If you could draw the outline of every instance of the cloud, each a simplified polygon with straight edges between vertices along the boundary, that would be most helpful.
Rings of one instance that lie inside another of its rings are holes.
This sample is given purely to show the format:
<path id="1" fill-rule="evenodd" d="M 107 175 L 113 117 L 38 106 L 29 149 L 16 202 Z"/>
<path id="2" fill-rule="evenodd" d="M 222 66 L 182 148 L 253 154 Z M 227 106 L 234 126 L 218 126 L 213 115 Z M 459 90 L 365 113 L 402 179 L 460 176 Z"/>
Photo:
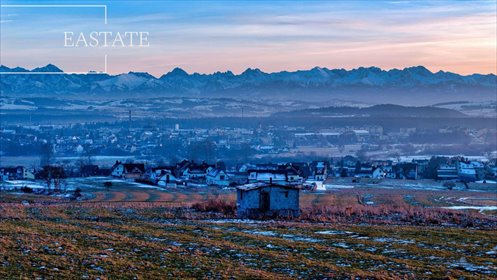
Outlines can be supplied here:
<path id="1" fill-rule="evenodd" d="M 316 66 L 337 67 L 355 67 L 365 65 L 375 65 L 387 68 L 417 65 L 463 73 L 482 72 L 495 72 L 497 61 L 495 53 L 497 28 L 495 24 L 496 4 L 490 1 L 312 1 L 241 2 L 210 1 L 208 6 L 201 2 L 157 1 L 138 4 L 124 1 L 112 3 L 109 7 L 109 24 L 102 27 L 101 14 L 89 11 L 79 14 L 37 14 L 35 25 L 26 21 L 9 27 L 7 35 L 1 39 L 10 41 L 2 46 L 16 47 L 16 54 L 33 47 L 41 55 L 45 49 L 45 57 L 54 57 L 58 53 L 53 51 L 59 45 L 62 32 L 94 29 L 116 31 L 130 30 L 149 31 L 151 47 L 145 50 L 108 50 L 109 57 L 116 59 L 109 62 L 113 71 L 124 72 L 138 68 L 142 71 L 149 71 L 160 74 L 167 70 L 159 68 L 174 65 L 189 67 L 190 72 L 209 72 L 229 69 L 239 72 L 248 67 L 259 67 L 268 71 L 292 70 Z M 74 55 L 92 55 L 96 50 L 78 50 Z M 25 35 L 27 31 L 32 35 L 28 45 Z M 44 37 L 46 42 L 33 43 Z M 3 50 L 8 55 L 14 50 Z"/>

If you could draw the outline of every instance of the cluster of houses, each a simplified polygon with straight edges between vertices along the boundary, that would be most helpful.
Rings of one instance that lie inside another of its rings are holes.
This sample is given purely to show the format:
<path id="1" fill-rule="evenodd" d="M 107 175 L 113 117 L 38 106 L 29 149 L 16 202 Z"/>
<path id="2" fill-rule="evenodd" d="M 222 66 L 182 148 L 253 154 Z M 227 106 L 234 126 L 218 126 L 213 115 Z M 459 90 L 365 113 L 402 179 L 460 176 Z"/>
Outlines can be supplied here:
<path id="1" fill-rule="evenodd" d="M 350 162 L 341 160 L 341 168 L 334 172 L 326 162 L 314 162 L 310 165 L 300 164 L 281 166 L 268 165 L 263 168 L 250 170 L 248 184 L 237 186 L 237 214 L 239 218 L 289 217 L 296 217 L 300 216 L 299 199 L 300 191 L 303 185 L 299 182 L 312 182 L 324 181 L 328 174 L 336 176 L 338 171 L 343 175 L 364 178 L 379 178 L 418 179 L 418 170 L 425 171 L 430 163 L 426 160 L 401 163 L 394 165 L 387 163 L 377 162 L 373 165 L 369 164 L 362 164 L 358 161 Z M 457 158 L 447 163 L 440 164 L 436 170 L 438 180 L 455 180 L 465 182 L 474 182 L 485 178 L 489 176 L 495 178 L 497 174 L 497 167 L 493 165 L 486 165 L 478 161 L 473 161 Z M 484 184 L 487 180 L 482 180 Z"/>
<path id="2" fill-rule="evenodd" d="M 456 161 L 445 163 L 447 164 L 441 164 L 437 170 L 437 178 L 440 180 L 449 180 L 467 182 L 473 182 L 485 179 L 487 173 L 491 173 L 490 175 L 495 178 L 497 175 L 497 166 L 490 166 L 486 167 L 483 163 L 478 161 L 474 161 L 456 160 Z"/>
<path id="3" fill-rule="evenodd" d="M 423 168 L 423 163 L 413 162 L 405 162 L 394 164 L 390 161 L 377 161 L 369 163 L 362 163 L 353 159 L 351 160 L 344 160 L 339 167 L 335 168 L 334 167 L 335 177 L 348 177 L 365 178 L 380 179 L 384 178 L 395 179 L 406 179 L 415 180 L 419 178 L 420 168 Z"/>
<path id="4" fill-rule="evenodd" d="M 164 187 L 180 185 L 210 185 L 227 187 L 240 185 L 250 183 L 256 183 L 261 182 L 279 184 L 302 184 L 308 181 L 324 181 L 327 177 L 329 166 L 328 162 L 318 161 L 307 163 L 265 164 L 244 164 L 235 169 L 227 170 L 222 163 L 215 164 L 199 163 L 187 160 L 184 160 L 174 165 L 145 168 L 145 164 L 139 163 L 124 163 L 117 161 L 111 169 L 111 176 L 124 179 L 131 179 Z"/>
<path id="5" fill-rule="evenodd" d="M 118 161 L 110 168 L 100 168 L 96 165 L 86 165 L 81 167 L 80 176 L 110 176 L 125 180 L 132 180 L 162 187 L 174 187 L 178 185 L 236 187 L 237 193 L 237 215 L 241 218 L 282 217 L 296 217 L 300 215 L 299 202 L 299 194 L 301 189 L 325 190 L 327 183 L 333 177 L 346 177 L 380 179 L 384 178 L 416 180 L 428 167 L 428 160 L 420 161 L 402 162 L 395 164 L 389 161 L 377 161 L 369 163 L 362 163 L 353 157 L 345 157 L 335 164 L 328 161 L 296 162 L 277 164 L 272 163 L 260 164 L 243 164 L 228 170 L 222 162 L 215 164 L 185 160 L 173 165 L 148 167 L 143 163 L 126 163 Z M 469 182 L 473 182 L 489 176 L 497 177 L 497 166 L 476 161 L 470 161 L 459 158 L 437 165 L 436 170 L 437 179 Z M 15 180 L 53 179 L 55 186 L 60 185 L 60 179 L 67 176 L 61 166 L 51 166 L 45 167 L 37 172 L 32 171 L 22 166 L 15 167 L 0 167 L 0 181 Z"/>
<path id="6" fill-rule="evenodd" d="M 497 177 L 497 171 L 496 164 L 465 160 L 461 158 L 457 158 L 440 163 L 434 167 L 430 167 L 429 160 L 415 160 L 393 164 L 392 161 L 375 161 L 362 163 L 353 157 L 348 156 L 336 161 L 323 161 L 255 164 L 247 163 L 228 168 L 221 162 L 214 164 L 184 160 L 176 164 L 161 166 L 151 166 L 144 163 L 136 163 L 116 161 L 112 167 L 103 168 L 96 165 L 82 165 L 77 174 L 65 169 L 64 177 L 79 177 L 110 176 L 126 180 L 133 180 L 163 187 L 182 185 L 201 186 L 211 185 L 224 187 L 255 183 L 286 184 L 298 184 L 317 189 L 324 189 L 327 179 L 335 177 L 344 177 L 382 179 L 397 179 L 416 180 L 422 178 L 468 182 L 474 182 Z M 40 174 L 43 169 L 37 171 L 21 166 L 14 167 L 0 167 L 0 181 L 13 180 L 29 180 L 40 179 Z M 431 177 L 426 177 L 428 168 L 432 168 L 435 175 Z"/>
<path id="7" fill-rule="evenodd" d="M 329 161 L 297 162 L 278 164 L 271 163 L 263 164 L 243 164 L 231 169 L 227 170 L 223 164 L 217 164 L 197 163 L 193 161 L 184 160 L 174 165 L 149 167 L 142 163 L 125 163 L 117 161 L 111 168 L 103 173 L 97 166 L 93 166 L 93 173 L 87 172 L 82 176 L 96 176 L 108 174 L 116 178 L 137 180 L 160 186 L 169 186 L 189 184 L 199 184 L 221 186 L 227 187 L 249 183 L 263 182 L 280 183 L 285 182 L 303 184 L 314 184 L 319 188 L 328 177 L 350 177 L 379 179 L 383 178 L 398 179 L 418 179 L 418 163 L 401 163 L 394 165 L 389 162 L 381 162 L 360 164 L 357 160 L 345 161 L 335 167 Z M 90 168 L 85 167 L 86 171 Z"/>
<path id="8" fill-rule="evenodd" d="M 0 181 L 13 180 L 34 180 L 35 176 L 34 172 L 27 168 L 23 166 L 17 166 L 15 167 L 0 167 Z"/>

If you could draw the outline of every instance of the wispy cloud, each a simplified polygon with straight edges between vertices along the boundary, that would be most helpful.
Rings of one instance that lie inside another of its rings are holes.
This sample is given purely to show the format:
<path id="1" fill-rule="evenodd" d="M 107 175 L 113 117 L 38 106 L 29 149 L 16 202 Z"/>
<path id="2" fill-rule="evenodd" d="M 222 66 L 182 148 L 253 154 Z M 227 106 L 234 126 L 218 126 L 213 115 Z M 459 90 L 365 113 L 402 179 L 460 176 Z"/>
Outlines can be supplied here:
<path id="1" fill-rule="evenodd" d="M 151 48 L 143 50 L 74 50 L 74 56 L 88 56 L 107 51 L 110 59 L 111 70 L 117 72 L 133 70 L 147 71 L 160 74 L 169 70 L 170 66 L 181 66 L 192 72 L 210 72 L 221 70 L 243 71 L 246 67 L 258 67 L 267 71 L 292 70 L 316 66 L 352 68 L 364 65 L 375 65 L 385 68 L 402 67 L 422 64 L 435 71 L 442 69 L 466 74 L 476 72 L 496 72 L 497 64 L 496 52 L 497 46 L 496 2 L 492 1 L 271 1 L 173 1 L 134 2 L 125 1 L 121 2 L 109 2 L 109 25 L 102 26 L 100 13 L 93 11 L 62 13 L 58 11 L 42 12 L 30 11 L 31 20 L 9 25 L 2 36 L 2 46 L 9 46 L 3 51 L 2 59 L 14 64 L 25 65 L 27 61 L 14 61 L 23 56 L 17 55 L 32 48 L 37 48 L 36 53 L 46 52 L 45 56 L 29 58 L 34 64 L 47 57 L 56 59 L 61 40 L 63 30 L 82 30 L 103 29 L 113 31 L 133 30 L 150 31 Z M 45 42 L 26 44 L 26 31 L 33 34 L 31 40 L 40 40 L 45 37 Z M 75 62 L 68 59 L 67 64 Z"/>

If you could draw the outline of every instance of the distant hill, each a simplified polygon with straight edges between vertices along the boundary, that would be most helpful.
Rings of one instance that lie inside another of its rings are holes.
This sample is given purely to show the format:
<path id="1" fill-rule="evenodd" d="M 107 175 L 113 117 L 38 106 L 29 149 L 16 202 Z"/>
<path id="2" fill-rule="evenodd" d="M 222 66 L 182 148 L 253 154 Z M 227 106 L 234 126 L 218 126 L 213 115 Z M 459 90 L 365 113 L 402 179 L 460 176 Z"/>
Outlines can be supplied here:
<path id="1" fill-rule="evenodd" d="M 352 100 L 376 104 L 385 103 L 416 105 L 440 102 L 490 100 L 494 99 L 497 88 L 497 77 L 493 74 L 484 75 L 474 74 L 465 76 L 449 72 L 441 71 L 434 73 L 422 66 L 401 69 L 383 70 L 377 67 L 359 68 L 350 70 L 340 69 L 331 69 L 316 67 L 311 69 L 292 72 L 285 71 L 272 73 L 265 73 L 258 69 L 248 69 L 237 76 L 230 71 L 210 74 L 188 73 L 178 67 L 158 78 L 147 73 L 131 72 L 119 75 L 97 74 L 72 74 L 0 75 L 1 94 L 11 96 L 71 96 L 75 98 L 102 97 L 122 98 L 141 97 L 145 94 L 149 97 L 162 96 L 260 98 L 284 100 L 285 99 L 312 101 L 335 99 Z M 12 68 L 0 65 L 0 74 L 4 72 L 63 72 L 56 65 L 49 65 L 29 70 L 20 67 Z"/>
<path id="2" fill-rule="evenodd" d="M 425 107 L 412 107 L 389 104 L 383 104 L 364 108 L 350 107 L 328 107 L 316 109 L 309 109 L 276 113 L 272 116 L 283 117 L 314 117 L 333 118 L 356 117 L 374 117 L 411 118 L 454 118 L 467 117 L 467 115 L 455 110 L 443 108 L 423 106 Z"/>

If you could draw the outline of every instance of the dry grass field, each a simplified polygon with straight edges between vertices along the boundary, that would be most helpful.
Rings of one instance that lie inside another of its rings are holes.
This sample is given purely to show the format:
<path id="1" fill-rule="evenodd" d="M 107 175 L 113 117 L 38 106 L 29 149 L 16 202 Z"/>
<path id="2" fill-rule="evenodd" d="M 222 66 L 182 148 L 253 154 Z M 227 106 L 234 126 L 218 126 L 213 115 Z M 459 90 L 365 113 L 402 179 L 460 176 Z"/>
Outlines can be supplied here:
<path id="1" fill-rule="evenodd" d="M 306 278 L 373 279 L 497 279 L 497 219 L 494 212 L 456 211 L 441 208 L 463 203 L 474 205 L 495 201 L 495 193 L 487 192 L 398 190 L 363 188 L 337 190 L 324 193 L 302 192 L 301 199 L 302 217 L 296 220 L 262 221 L 237 220 L 233 213 L 235 194 L 232 190 L 206 189 L 162 189 L 128 186 L 117 186 L 107 190 L 97 188 L 83 192 L 87 200 L 72 202 L 60 197 L 0 192 L 0 279 L 153 279 L 176 278 L 255 278 L 278 279 Z"/>

